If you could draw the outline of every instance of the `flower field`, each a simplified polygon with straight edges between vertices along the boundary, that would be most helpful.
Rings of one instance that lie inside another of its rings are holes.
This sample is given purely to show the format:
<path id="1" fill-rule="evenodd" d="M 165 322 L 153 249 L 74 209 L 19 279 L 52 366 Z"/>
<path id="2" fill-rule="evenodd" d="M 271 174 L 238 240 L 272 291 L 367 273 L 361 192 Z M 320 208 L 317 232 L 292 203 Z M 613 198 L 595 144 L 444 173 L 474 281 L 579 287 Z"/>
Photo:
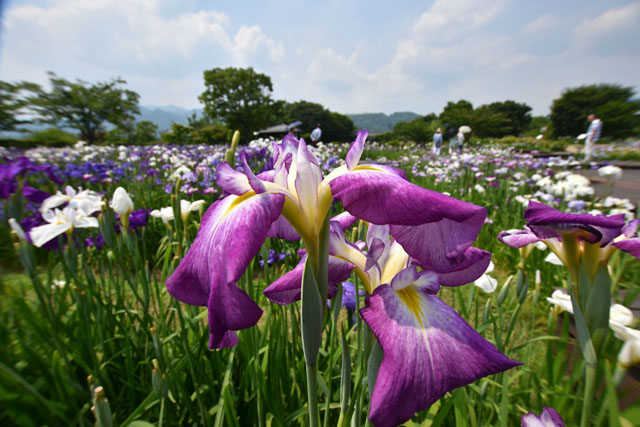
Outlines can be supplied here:
<path id="1" fill-rule="evenodd" d="M 571 158 L 539 157 L 489 145 L 465 148 L 463 152 L 435 156 L 430 148 L 410 143 L 400 149 L 380 145 L 360 131 L 354 143 L 310 146 L 289 136 L 282 141 L 257 140 L 238 148 L 204 145 L 90 146 L 81 142 L 70 148 L 0 149 L 0 255 L 0 424 L 5 425 L 84 425 L 343 426 L 378 425 L 471 426 L 553 425 L 636 425 L 640 422 L 637 365 L 640 361 L 640 323 L 630 309 L 640 295 L 640 242 L 636 209 L 628 199 L 598 198 L 580 169 L 592 167 Z M 622 171 L 609 165 L 598 171 L 612 183 Z"/>

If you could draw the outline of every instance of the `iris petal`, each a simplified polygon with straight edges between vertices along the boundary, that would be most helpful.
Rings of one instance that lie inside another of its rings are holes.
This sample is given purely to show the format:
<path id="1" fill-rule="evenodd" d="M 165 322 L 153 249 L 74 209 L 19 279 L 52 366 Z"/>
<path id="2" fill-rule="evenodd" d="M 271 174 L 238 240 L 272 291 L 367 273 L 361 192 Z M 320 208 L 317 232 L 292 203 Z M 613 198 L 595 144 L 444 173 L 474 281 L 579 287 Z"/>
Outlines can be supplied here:
<path id="1" fill-rule="evenodd" d="M 370 418 L 375 426 L 394 426 L 406 421 L 415 413 L 425 409 L 449 391 L 472 382 L 482 377 L 500 372 L 520 364 L 506 357 L 474 330 L 452 309 L 430 292 L 410 287 L 396 291 L 387 285 L 380 285 L 365 301 L 366 307 L 361 310 L 361 314 L 379 341 L 384 353 L 373 392 L 370 408 Z"/>
<path id="2" fill-rule="evenodd" d="M 272 302 L 284 305 L 300 300 L 301 296 L 301 285 L 305 259 L 304 257 L 295 268 L 282 276 L 266 288 L 263 292 L 266 297 Z M 331 256 L 329 258 L 328 294 L 329 298 L 333 297 L 337 289 L 337 284 L 349 278 L 352 270 L 355 268 L 351 263 L 335 257 Z"/>
<path id="3" fill-rule="evenodd" d="M 200 229 L 193 244 L 178 267 L 167 281 L 167 288 L 170 294 L 180 301 L 193 305 L 208 306 L 211 336 L 210 344 L 211 348 L 219 348 L 233 341 L 230 331 L 250 327 L 258 321 L 262 311 L 244 292 L 235 286 L 235 282 L 241 277 L 249 263 L 257 253 L 265 239 L 270 226 L 280 215 L 284 201 L 284 195 L 267 193 L 256 195 L 251 192 L 241 196 L 229 196 L 213 204 L 204 215 Z"/>

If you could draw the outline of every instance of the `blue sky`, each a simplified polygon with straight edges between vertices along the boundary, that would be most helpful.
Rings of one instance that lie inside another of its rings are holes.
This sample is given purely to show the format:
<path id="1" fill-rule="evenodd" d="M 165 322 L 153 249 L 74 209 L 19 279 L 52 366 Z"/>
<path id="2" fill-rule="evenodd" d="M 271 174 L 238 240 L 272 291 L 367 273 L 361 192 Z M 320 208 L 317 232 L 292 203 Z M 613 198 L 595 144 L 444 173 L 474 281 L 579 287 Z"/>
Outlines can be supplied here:
<path id="1" fill-rule="evenodd" d="M 340 113 L 412 111 L 420 114 L 439 113 L 447 102 L 467 99 L 475 105 L 509 99 L 532 105 L 534 114 L 548 114 L 550 103 L 567 87 L 604 82 L 640 88 L 640 1 L 548 0 L 527 1 L 495 0 L 381 1 L 377 0 L 307 1 L 284 0 L 264 1 L 126 0 L 89 0 L 4 1 L 0 46 L 0 80 L 47 82 L 46 70 L 72 80 L 103 81 L 116 76 L 126 79 L 128 88 L 140 93 L 142 105 L 175 105 L 187 108 L 201 108 L 197 97 L 204 90 L 202 71 L 216 67 L 251 67 L 272 77 L 274 99 L 313 101 Z"/>

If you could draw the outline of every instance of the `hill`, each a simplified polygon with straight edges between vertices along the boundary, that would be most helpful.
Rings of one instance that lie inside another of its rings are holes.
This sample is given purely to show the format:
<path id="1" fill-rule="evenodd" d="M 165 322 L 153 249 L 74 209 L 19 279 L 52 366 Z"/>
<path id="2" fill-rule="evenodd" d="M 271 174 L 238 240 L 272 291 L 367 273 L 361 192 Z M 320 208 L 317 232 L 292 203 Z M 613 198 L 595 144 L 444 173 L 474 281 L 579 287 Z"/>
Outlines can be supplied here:
<path id="1" fill-rule="evenodd" d="M 373 113 L 347 114 L 353 121 L 357 129 L 368 129 L 370 133 L 375 134 L 390 131 L 396 123 L 404 121 L 405 122 L 409 122 L 421 116 L 412 112 L 395 112 L 390 115 L 387 115 L 383 113 Z"/>
<path id="2" fill-rule="evenodd" d="M 202 114 L 202 109 L 190 110 L 170 105 L 171 106 L 145 106 L 139 105 L 140 113 L 136 118 L 137 121 L 150 121 L 157 125 L 160 132 L 166 131 L 170 129 L 173 122 L 184 125 L 188 125 L 188 118 L 195 112 L 199 118 Z"/>

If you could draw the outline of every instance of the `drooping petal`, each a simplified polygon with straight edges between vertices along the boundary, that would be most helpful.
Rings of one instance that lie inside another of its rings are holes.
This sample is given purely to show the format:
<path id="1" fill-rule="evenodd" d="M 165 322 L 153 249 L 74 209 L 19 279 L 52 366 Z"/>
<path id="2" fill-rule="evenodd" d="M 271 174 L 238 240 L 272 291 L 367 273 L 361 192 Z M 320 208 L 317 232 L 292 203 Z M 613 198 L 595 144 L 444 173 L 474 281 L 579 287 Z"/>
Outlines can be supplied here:
<path id="1" fill-rule="evenodd" d="M 640 258 L 640 238 L 633 238 L 629 239 L 623 240 L 613 243 L 613 247 L 614 246 L 619 249 L 628 253 L 637 258 Z"/>
<path id="2" fill-rule="evenodd" d="M 292 270 L 282 276 L 266 288 L 263 292 L 266 297 L 271 301 L 278 304 L 286 305 L 301 299 L 301 284 L 305 258 L 303 258 L 299 264 Z M 352 271 L 355 267 L 350 263 L 330 255 L 329 260 L 328 283 L 329 298 L 333 297 L 337 289 L 337 284 L 348 279 Z"/>
<path id="3" fill-rule="evenodd" d="M 635 219 L 630 221 L 628 224 L 623 227 L 622 232 L 627 238 L 631 238 L 632 237 L 637 233 L 639 224 L 640 224 L 640 217 L 639 219 Z"/>
<path id="4" fill-rule="evenodd" d="M 462 256 L 457 263 L 450 264 L 450 267 L 442 266 L 437 266 L 432 268 L 440 274 L 440 284 L 446 286 L 458 286 L 472 282 L 479 278 L 486 269 L 491 261 L 491 253 L 481 249 L 470 247 Z"/>
<path id="5" fill-rule="evenodd" d="M 227 193 L 235 195 L 241 195 L 252 190 L 246 175 L 234 169 L 227 163 L 223 161 L 216 169 L 216 183 Z"/>
<path id="6" fill-rule="evenodd" d="M 59 224 L 52 223 L 39 226 L 32 229 L 29 233 L 31 240 L 36 247 L 41 247 L 46 243 L 56 238 L 67 231 L 72 228 L 72 223 L 68 222 L 63 223 Z"/>
<path id="7" fill-rule="evenodd" d="M 600 215 L 581 214 L 565 213 L 541 203 L 530 201 L 528 207 L 525 211 L 524 218 L 527 222 L 530 229 L 540 238 L 561 238 L 561 233 L 570 232 L 575 232 L 579 239 L 592 243 L 600 243 L 601 246 L 605 246 L 616 237 L 621 234 L 625 223 L 624 214 L 610 216 Z"/>
<path id="8" fill-rule="evenodd" d="M 251 192 L 241 196 L 229 196 L 213 204 L 204 215 L 200 229 L 193 244 L 178 267 L 167 281 L 167 288 L 170 294 L 180 301 L 194 305 L 207 305 L 209 311 L 210 347 L 219 348 L 234 340 L 228 331 L 246 328 L 256 324 L 263 310 L 242 291 L 233 284 L 241 277 L 249 263 L 257 253 L 265 239 L 270 226 L 280 215 L 284 201 L 284 195 L 267 193 L 257 195 Z"/>
<path id="9" fill-rule="evenodd" d="M 25 185 L 23 188 L 23 196 L 28 200 L 34 203 L 41 203 L 45 200 L 52 196 L 50 194 L 41 190 Z"/>
<path id="10" fill-rule="evenodd" d="M 273 238 L 279 238 L 291 241 L 295 241 L 300 239 L 300 236 L 282 214 L 276 221 L 272 223 L 267 235 L 268 237 Z"/>
<path id="11" fill-rule="evenodd" d="M 358 219 L 358 218 L 352 215 L 348 212 L 344 212 L 331 218 L 330 221 L 339 223 L 342 230 L 346 230 L 350 228 Z"/>
<path id="12" fill-rule="evenodd" d="M 248 179 L 249 184 L 253 190 L 258 194 L 264 193 L 266 190 L 265 185 L 256 176 L 251 169 L 246 160 L 246 157 L 243 153 L 242 157 L 242 161 L 245 173 Z"/>
<path id="13" fill-rule="evenodd" d="M 523 230 L 509 230 L 500 232 L 497 237 L 501 242 L 505 244 L 514 248 L 521 248 L 528 245 L 543 240 L 527 228 Z"/>
<path id="14" fill-rule="evenodd" d="M 479 206 L 457 200 L 446 195 L 417 186 L 394 174 L 358 167 L 354 171 L 338 176 L 329 183 L 334 197 L 342 203 L 345 209 L 357 217 L 375 224 L 389 224 L 413 226 L 440 221 L 444 218 L 466 224 L 471 218 L 480 224 L 478 231 L 483 223 L 486 216 L 486 210 Z"/>
<path id="15" fill-rule="evenodd" d="M 365 141 L 368 135 L 368 131 L 358 130 L 356 138 L 350 147 L 346 156 L 346 165 L 349 170 L 353 170 L 358 163 L 362 154 L 364 146 Z"/>
<path id="16" fill-rule="evenodd" d="M 373 392 L 370 408 L 370 418 L 375 426 L 394 426 L 406 421 L 415 413 L 425 409 L 449 391 L 472 382 L 482 377 L 500 372 L 520 364 L 507 358 L 473 329 L 452 309 L 431 293 L 410 287 L 396 291 L 387 285 L 380 285 L 365 301 L 366 307 L 361 310 L 361 314 L 379 341 L 384 353 Z"/>

